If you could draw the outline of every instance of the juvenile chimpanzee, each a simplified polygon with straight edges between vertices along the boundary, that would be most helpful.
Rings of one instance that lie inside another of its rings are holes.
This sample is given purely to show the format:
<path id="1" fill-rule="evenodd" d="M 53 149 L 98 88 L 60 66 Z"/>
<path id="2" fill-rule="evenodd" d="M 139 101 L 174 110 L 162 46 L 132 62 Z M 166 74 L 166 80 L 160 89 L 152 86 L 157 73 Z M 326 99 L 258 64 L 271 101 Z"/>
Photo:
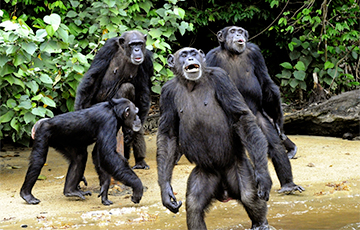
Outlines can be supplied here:
<path id="1" fill-rule="evenodd" d="M 214 66 L 223 68 L 229 74 L 231 79 L 235 84 L 237 88 L 243 96 L 247 104 L 257 119 L 257 122 L 263 131 L 269 143 L 269 150 L 268 155 L 272 161 L 281 184 L 281 188 L 279 192 L 303 191 L 303 187 L 294 184 L 289 158 L 292 158 L 296 152 L 296 147 L 294 143 L 291 151 L 287 155 L 280 138 L 285 136 L 282 131 L 283 125 L 283 115 L 280 100 L 280 93 L 279 89 L 269 76 L 265 62 L 259 48 L 255 44 L 248 42 L 248 33 L 245 29 L 235 26 L 230 26 L 220 30 L 217 34 L 220 46 L 211 50 L 206 56 L 206 61 L 209 66 Z M 284 143 L 292 143 L 288 138 Z"/>
<path id="2" fill-rule="evenodd" d="M 160 117 L 157 138 L 157 158 L 158 182 L 160 186 L 163 205 L 175 214 L 183 203 L 177 202 L 173 192 L 171 184 L 172 172 L 179 152 L 184 153 L 188 160 L 196 165 L 189 177 L 187 184 L 186 201 L 187 223 L 188 229 L 205 229 L 206 225 L 204 219 L 205 211 L 214 199 L 224 201 L 231 198 L 236 199 L 242 203 L 252 222 L 252 228 L 267 229 L 268 225 L 266 216 L 268 200 L 272 182 L 268 172 L 267 151 L 267 141 L 261 130 L 256 123 L 256 118 L 252 113 L 241 95 L 224 70 L 216 67 L 205 67 L 205 56 L 202 51 L 192 48 L 182 48 L 173 55 L 169 55 L 168 62 L 176 77 L 169 81 L 163 86 L 160 101 Z M 251 159 L 248 158 L 245 152 L 245 147 L 248 151 Z"/>
<path id="3" fill-rule="evenodd" d="M 85 168 L 85 163 L 88 155 L 87 151 L 87 147 L 96 141 L 92 154 L 93 161 L 100 180 L 102 203 L 106 205 L 113 204 L 108 199 L 108 192 L 111 176 L 117 180 L 133 188 L 132 202 L 139 203 L 143 193 L 143 187 L 142 183 L 135 173 L 132 171 L 124 157 L 116 152 L 116 134 L 120 127 L 125 127 L 130 128 L 136 132 L 141 129 L 141 122 L 137 114 L 137 109 L 133 103 L 127 99 L 112 99 L 107 102 L 103 102 L 86 109 L 63 114 L 47 119 L 43 119 L 37 122 L 33 130 L 35 135 L 33 147 L 30 157 L 30 161 L 26 176 L 20 192 L 21 197 L 29 204 L 37 204 L 41 201 L 34 197 L 31 192 L 46 160 L 49 147 L 53 147 L 67 158 L 69 162 L 69 167 L 66 178 L 64 190 L 64 196 L 75 196 L 85 199 L 84 195 L 91 195 L 91 193 L 79 190 L 78 185 L 82 178 Z"/>
<path id="4" fill-rule="evenodd" d="M 106 41 L 105 45 L 97 53 L 89 69 L 78 86 L 75 104 L 75 110 L 87 108 L 94 104 L 105 101 L 109 98 L 120 98 L 124 97 L 130 99 L 139 109 L 139 116 L 143 125 L 150 107 L 151 77 L 153 74 L 153 68 L 152 55 L 150 51 L 146 49 L 146 36 L 138 31 L 127 31 L 119 37 L 112 38 Z M 123 128 L 124 138 L 125 143 L 124 150 L 124 156 L 129 160 L 130 149 L 132 146 L 136 164 L 133 168 L 138 169 L 149 169 L 149 166 L 145 163 L 146 147 L 142 129 L 138 132 L 133 132 L 131 129 Z"/>

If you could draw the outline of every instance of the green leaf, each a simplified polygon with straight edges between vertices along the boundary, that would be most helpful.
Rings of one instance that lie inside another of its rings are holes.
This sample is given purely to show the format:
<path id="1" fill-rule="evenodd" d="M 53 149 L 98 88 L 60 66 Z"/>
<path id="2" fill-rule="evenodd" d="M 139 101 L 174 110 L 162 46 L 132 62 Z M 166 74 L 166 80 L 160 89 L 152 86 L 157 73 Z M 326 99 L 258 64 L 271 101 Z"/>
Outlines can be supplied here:
<path id="1" fill-rule="evenodd" d="M 306 69 L 304 63 L 302 61 L 298 61 L 296 65 L 295 66 L 296 69 L 299 70 L 305 71 Z"/>
<path id="2" fill-rule="evenodd" d="M 43 107 L 35 107 L 37 108 L 33 108 L 31 112 L 33 114 L 41 117 L 45 117 L 46 109 Z"/>
<path id="3" fill-rule="evenodd" d="M 301 53 L 295 50 L 291 51 L 293 52 L 290 52 L 289 56 L 292 61 L 299 58 L 301 54 Z"/>
<path id="4" fill-rule="evenodd" d="M 10 110 L 1 116 L 0 117 L 0 123 L 6 123 L 10 121 L 13 117 L 15 113 L 13 110 Z"/>
<path id="5" fill-rule="evenodd" d="M 174 9 L 174 13 L 177 15 L 179 15 L 181 19 L 184 19 L 185 15 L 185 10 L 181 9 L 183 8 L 175 7 Z"/>
<path id="6" fill-rule="evenodd" d="M 22 43 L 21 47 L 25 50 L 28 54 L 33 55 L 37 48 L 37 45 L 35 43 L 31 42 L 32 43 Z"/>
<path id="7" fill-rule="evenodd" d="M 285 68 L 288 69 L 292 69 L 293 68 L 291 64 L 288 62 L 283 62 L 285 63 L 281 63 L 280 65 Z"/>
<path id="8" fill-rule="evenodd" d="M 159 85 L 154 85 L 156 86 L 152 86 L 152 88 L 151 88 L 153 92 L 156 92 L 154 93 L 160 94 L 161 92 L 161 86 Z"/>
<path id="9" fill-rule="evenodd" d="M 328 69 L 333 68 L 335 66 L 332 62 L 328 61 L 324 64 L 324 68 L 325 70 Z"/>
<path id="10" fill-rule="evenodd" d="M 48 178 L 44 175 L 39 175 L 37 179 L 40 180 L 45 180 Z"/>
<path id="11" fill-rule="evenodd" d="M 28 101 L 24 101 L 20 102 L 21 103 L 17 106 L 20 108 L 22 108 L 28 110 L 32 108 L 31 102 L 29 99 Z"/>
<path id="12" fill-rule="evenodd" d="M 304 80 L 306 75 L 305 71 L 301 70 L 297 70 L 299 71 L 294 71 L 293 76 L 294 74 L 294 76 L 297 80 L 302 81 Z"/>
<path id="13" fill-rule="evenodd" d="M 29 112 L 27 112 L 24 116 L 24 120 L 26 124 L 30 123 L 31 122 L 35 122 L 35 120 L 36 116 Z"/>
<path id="14" fill-rule="evenodd" d="M 54 13 L 49 16 L 45 16 L 44 18 L 44 22 L 51 25 L 55 32 L 58 29 L 61 22 L 61 17 L 57 14 Z"/>
<path id="15" fill-rule="evenodd" d="M 140 2 L 139 4 L 140 8 L 141 8 L 147 13 L 149 13 L 151 7 L 153 6 L 151 1 L 143 1 L 145 2 Z"/>
<path id="16" fill-rule="evenodd" d="M 29 88 L 30 88 L 32 93 L 34 94 L 38 91 L 39 87 L 39 85 L 35 82 L 37 81 L 32 80 L 28 82 L 25 82 L 25 85 Z"/>
<path id="17" fill-rule="evenodd" d="M 296 88 L 297 87 L 299 83 L 298 80 L 294 79 L 292 79 L 289 81 L 289 85 L 293 88 Z"/>
<path id="18" fill-rule="evenodd" d="M 10 58 L 7 57 L 9 56 L 4 55 L 0 55 L 0 68 L 2 68 L 9 60 L 10 62 Z"/>
<path id="19" fill-rule="evenodd" d="M 10 125 L 10 126 L 18 132 L 20 127 L 18 120 L 18 119 L 19 118 L 15 117 L 11 120 Z"/>
<path id="20" fill-rule="evenodd" d="M 149 34 L 154 38 L 160 38 L 162 34 L 162 31 L 161 30 L 156 28 L 152 28 L 151 30 L 150 28 Z"/>
<path id="21" fill-rule="evenodd" d="M 15 107 L 17 104 L 15 100 L 11 98 L 9 99 L 8 99 L 6 103 L 7 107 L 11 109 Z"/>
<path id="22" fill-rule="evenodd" d="M 67 13 L 66 17 L 73 18 L 77 16 L 78 15 L 75 11 L 71 10 Z"/>
<path id="23" fill-rule="evenodd" d="M 46 97 L 43 97 L 40 99 L 44 104 L 52 107 L 56 107 L 56 105 L 54 101 L 50 98 L 45 96 Z"/>
<path id="24" fill-rule="evenodd" d="M 46 74 L 41 74 L 40 79 L 43 83 L 50 84 L 54 83 L 53 82 L 51 78 Z"/>

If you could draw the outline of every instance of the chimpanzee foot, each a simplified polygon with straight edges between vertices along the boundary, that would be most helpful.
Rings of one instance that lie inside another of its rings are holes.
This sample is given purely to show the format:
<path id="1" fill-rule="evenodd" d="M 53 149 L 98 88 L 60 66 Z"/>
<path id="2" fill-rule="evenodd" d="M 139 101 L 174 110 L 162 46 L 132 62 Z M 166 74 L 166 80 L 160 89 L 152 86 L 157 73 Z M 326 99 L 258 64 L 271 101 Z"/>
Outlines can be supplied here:
<path id="1" fill-rule="evenodd" d="M 143 169 L 147 170 L 150 169 L 150 168 L 145 161 L 146 160 L 142 160 L 138 162 L 136 162 L 135 166 L 132 167 L 132 169 Z"/>
<path id="2" fill-rule="evenodd" d="M 288 157 L 289 159 L 293 159 L 295 156 L 297 152 L 297 146 L 294 147 L 294 148 L 287 152 Z"/>
<path id="3" fill-rule="evenodd" d="M 294 192 L 299 191 L 300 193 L 306 190 L 301 186 L 297 185 L 292 182 L 290 183 L 286 184 L 282 186 L 280 190 L 276 191 L 279 193 L 283 193 L 290 194 Z"/>
<path id="4" fill-rule="evenodd" d="M 108 206 L 108 205 L 112 205 L 113 203 L 113 202 L 107 199 L 103 199 L 105 200 L 102 200 L 102 204 Z"/>
<path id="5" fill-rule="evenodd" d="M 20 192 L 20 196 L 29 204 L 36 204 L 40 203 L 40 200 L 36 198 L 31 194 L 25 194 L 22 192 Z"/>
<path id="6" fill-rule="evenodd" d="M 77 191 L 68 192 L 64 192 L 64 195 L 67 197 L 78 197 L 84 200 L 85 200 L 85 196 L 89 195 L 90 196 L 93 194 L 89 191 L 85 191 L 75 190 Z"/>

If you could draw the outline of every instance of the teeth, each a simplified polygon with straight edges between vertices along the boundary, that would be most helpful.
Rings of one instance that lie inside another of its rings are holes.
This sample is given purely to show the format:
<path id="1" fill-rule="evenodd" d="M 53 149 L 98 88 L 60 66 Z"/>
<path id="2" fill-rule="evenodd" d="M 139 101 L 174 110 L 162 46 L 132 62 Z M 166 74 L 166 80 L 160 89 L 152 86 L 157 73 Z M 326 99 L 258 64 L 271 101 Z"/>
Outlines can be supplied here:
<path id="1" fill-rule="evenodd" d="M 197 72 L 200 67 L 198 64 L 191 64 L 193 65 L 186 66 L 185 69 L 187 72 Z"/>

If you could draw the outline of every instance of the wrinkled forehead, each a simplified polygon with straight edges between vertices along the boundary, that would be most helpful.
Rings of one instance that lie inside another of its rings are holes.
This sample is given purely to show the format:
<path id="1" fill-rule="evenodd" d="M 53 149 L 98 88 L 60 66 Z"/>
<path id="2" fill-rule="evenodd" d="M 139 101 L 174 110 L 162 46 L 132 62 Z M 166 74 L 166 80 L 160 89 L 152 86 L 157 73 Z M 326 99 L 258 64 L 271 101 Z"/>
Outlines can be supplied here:
<path id="1" fill-rule="evenodd" d="M 144 42 L 144 35 L 141 33 L 137 31 L 130 31 L 128 32 L 127 32 L 123 35 L 126 40 L 126 41 L 131 42 L 135 42 L 133 41 L 140 42 Z"/>
<path id="2" fill-rule="evenodd" d="M 183 48 L 177 51 L 176 54 L 177 55 L 181 55 L 183 53 L 190 53 L 194 52 L 198 53 L 199 51 L 197 49 L 189 47 L 184 47 L 186 48 Z"/>
<path id="3" fill-rule="evenodd" d="M 244 30 L 245 32 L 245 29 L 241 27 L 236 26 L 233 26 L 229 27 L 228 31 L 234 30 L 243 32 Z"/>

